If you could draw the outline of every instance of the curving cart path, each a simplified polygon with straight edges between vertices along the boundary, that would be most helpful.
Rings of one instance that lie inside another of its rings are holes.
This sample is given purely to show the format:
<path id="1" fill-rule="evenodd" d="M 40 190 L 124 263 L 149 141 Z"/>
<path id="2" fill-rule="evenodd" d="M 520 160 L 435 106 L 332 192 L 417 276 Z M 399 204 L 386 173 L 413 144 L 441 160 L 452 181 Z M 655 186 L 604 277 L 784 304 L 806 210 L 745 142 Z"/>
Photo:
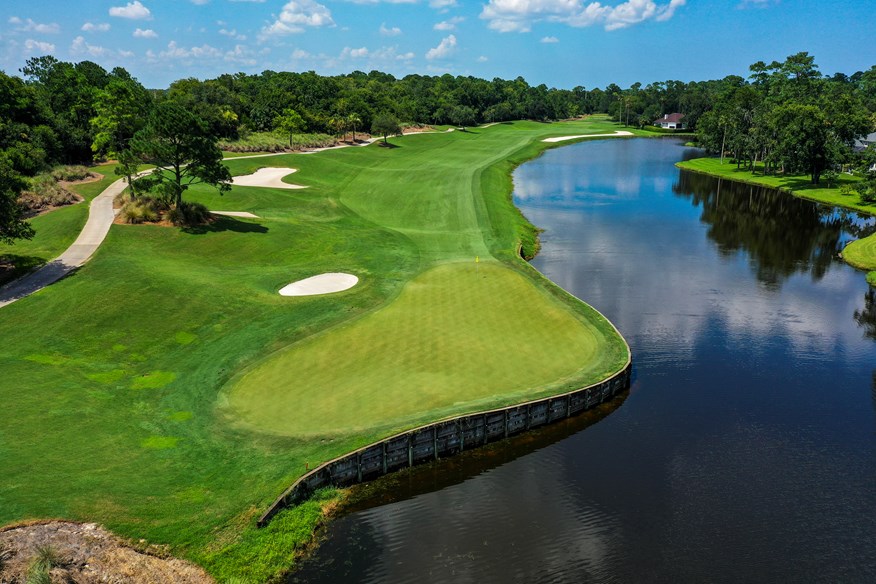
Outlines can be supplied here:
<path id="1" fill-rule="evenodd" d="M 115 216 L 113 201 L 126 187 L 125 179 L 118 179 L 90 202 L 87 222 L 74 243 L 57 258 L 33 272 L 18 279 L 0 288 L 0 308 L 36 292 L 62 278 L 85 263 L 94 253 L 106 237 Z"/>

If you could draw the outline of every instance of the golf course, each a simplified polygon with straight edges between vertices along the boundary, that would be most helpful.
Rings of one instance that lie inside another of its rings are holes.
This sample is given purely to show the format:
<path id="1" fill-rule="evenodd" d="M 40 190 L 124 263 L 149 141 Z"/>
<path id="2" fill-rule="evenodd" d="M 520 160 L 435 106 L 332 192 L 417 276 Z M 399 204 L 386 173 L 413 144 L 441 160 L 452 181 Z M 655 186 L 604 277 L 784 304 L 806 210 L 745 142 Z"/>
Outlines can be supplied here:
<path id="1" fill-rule="evenodd" d="M 307 545 L 333 492 L 320 492 L 313 500 L 282 512 L 264 530 L 255 528 L 255 517 L 305 470 L 395 432 L 452 416 L 522 402 L 596 383 L 623 368 L 630 357 L 626 342 L 602 315 L 542 277 L 521 258 L 537 252 L 537 231 L 511 203 L 511 169 L 555 144 L 541 141 L 554 136 L 614 133 L 616 126 L 603 117 L 556 123 L 517 122 L 459 131 L 390 138 L 390 148 L 375 144 L 304 154 L 226 160 L 232 176 L 248 175 L 265 167 L 294 169 L 285 180 L 305 189 L 235 186 L 224 195 L 207 186 L 192 187 L 185 196 L 216 211 L 251 212 L 255 218 L 221 216 L 207 225 L 182 229 L 155 225 L 115 225 L 90 262 L 67 278 L 0 310 L 2 397 L 8 414 L 0 430 L 0 525 L 49 518 L 97 522 L 132 542 L 143 541 L 204 566 L 219 581 L 262 582 L 293 566 L 296 551 Z M 79 204 L 35 219 L 37 237 L 1 251 L 42 258 L 62 252 L 85 222 L 86 206 Z M 278 292 L 291 283 L 325 273 L 352 274 L 359 281 L 337 293 L 286 297 Z M 87 185 L 86 201 L 115 179 L 109 166 L 105 180 Z"/>

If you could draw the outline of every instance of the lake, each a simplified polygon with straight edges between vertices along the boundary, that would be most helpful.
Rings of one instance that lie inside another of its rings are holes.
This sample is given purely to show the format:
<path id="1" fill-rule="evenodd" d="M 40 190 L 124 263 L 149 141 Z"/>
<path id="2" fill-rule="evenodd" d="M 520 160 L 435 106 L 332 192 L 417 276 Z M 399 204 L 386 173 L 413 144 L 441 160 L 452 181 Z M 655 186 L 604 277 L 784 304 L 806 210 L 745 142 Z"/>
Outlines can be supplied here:
<path id="1" fill-rule="evenodd" d="M 680 171 L 674 162 L 703 154 L 673 139 L 624 139 L 587 142 L 554 149 L 516 169 L 514 200 L 532 222 L 544 229 L 542 251 L 532 263 L 549 278 L 604 313 L 626 337 L 633 351 L 633 384 L 628 395 L 580 418 L 355 489 L 350 511 L 330 524 L 323 544 L 289 582 L 560 582 L 876 582 L 876 298 L 861 273 L 845 265 L 837 255 L 849 240 L 874 232 L 874 219 L 800 200 L 785 194 Z"/>

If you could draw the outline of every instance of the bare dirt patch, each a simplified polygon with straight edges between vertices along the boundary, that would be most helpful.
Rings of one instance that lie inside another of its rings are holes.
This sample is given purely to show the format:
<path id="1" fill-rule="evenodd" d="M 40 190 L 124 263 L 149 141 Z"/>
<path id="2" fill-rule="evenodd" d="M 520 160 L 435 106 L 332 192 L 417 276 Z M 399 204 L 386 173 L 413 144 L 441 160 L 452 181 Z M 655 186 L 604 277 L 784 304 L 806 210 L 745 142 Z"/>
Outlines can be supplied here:
<path id="1" fill-rule="evenodd" d="M 72 582 L 78 584 L 96 584 L 132 582 L 154 584 L 174 583 L 185 584 L 211 584 L 215 581 L 201 568 L 182 560 L 160 556 L 161 549 L 145 549 L 145 553 L 131 548 L 120 539 L 98 525 L 56 521 L 6 527 L 0 533 L 0 583 L 23 583 L 27 581 L 28 571 L 38 557 L 50 554 L 53 558 L 49 572 L 52 582 Z"/>

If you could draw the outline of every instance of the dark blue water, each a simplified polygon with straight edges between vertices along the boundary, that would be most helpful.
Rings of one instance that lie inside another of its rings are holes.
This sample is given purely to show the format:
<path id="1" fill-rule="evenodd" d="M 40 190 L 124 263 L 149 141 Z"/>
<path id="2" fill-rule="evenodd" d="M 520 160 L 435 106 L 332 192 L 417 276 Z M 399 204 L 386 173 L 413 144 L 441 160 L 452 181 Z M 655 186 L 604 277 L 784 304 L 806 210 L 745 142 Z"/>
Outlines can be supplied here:
<path id="1" fill-rule="evenodd" d="M 515 171 L 515 200 L 532 222 L 545 229 L 542 250 L 533 264 L 554 281 L 600 310 L 620 328 L 634 350 L 634 384 L 627 398 L 566 426 L 380 482 L 359 492 L 352 512 L 333 523 L 321 548 L 291 581 L 333 582 L 876 582 L 876 298 L 860 274 L 836 257 L 847 241 L 873 231 L 873 221 L 756 187 L 738 185 L 676 170 L 675 161 L 698 154 L 675 141 L 635 139 L 584 143 L 553 150 Z"/>

